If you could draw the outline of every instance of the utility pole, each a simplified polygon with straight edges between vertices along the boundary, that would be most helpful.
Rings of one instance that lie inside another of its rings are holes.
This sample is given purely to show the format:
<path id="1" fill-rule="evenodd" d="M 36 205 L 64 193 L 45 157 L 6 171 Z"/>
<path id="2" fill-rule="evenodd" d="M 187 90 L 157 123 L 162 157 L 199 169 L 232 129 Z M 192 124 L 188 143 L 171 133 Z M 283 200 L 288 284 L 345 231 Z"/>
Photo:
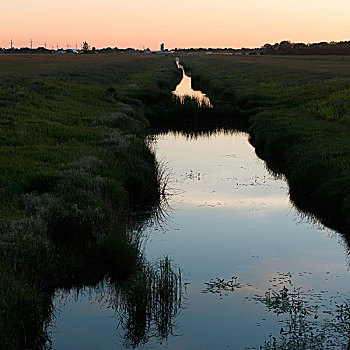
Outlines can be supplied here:
<path id="1" fill-rule="evenodd" d="M 78 50 L 77 47 L 77 42 L 75 46 L 76 48 L 76 50 Z"/>
<path id="2" fill-rule="evenodd" d="M 47 44 L 45 40 L 45 50 L 47 48 Z"/>
<path id="3" fill-rule="evenodd" d="M 33 40 L 31 39 L 30 39 L 31 51 L 32 49 Z"/>
<path id="4" fill-rule="evenodd" d="M 13 45 L 14 43 L 12 39 L 11 38 L 10 44 L 11 46 L 11 50 L 13 50 Z"/>
<path id="5" fill-rule="evenodd" d="M 57 51 L 59 47 L 58 44 L 57 42 L 57 44 Z"/>

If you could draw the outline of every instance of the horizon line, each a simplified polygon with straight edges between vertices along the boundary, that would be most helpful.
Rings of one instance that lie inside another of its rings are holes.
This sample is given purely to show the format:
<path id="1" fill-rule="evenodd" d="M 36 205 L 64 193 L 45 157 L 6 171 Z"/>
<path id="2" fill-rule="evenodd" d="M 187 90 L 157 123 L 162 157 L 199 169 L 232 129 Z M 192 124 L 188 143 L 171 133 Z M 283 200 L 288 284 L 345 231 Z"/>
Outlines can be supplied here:
<path id="1" fill-rule="evenodd" d="M 226 49 L 231 50 L 254 49 L 261 49 L 265 45 L 273 45 L 278 44 L 282 42 L 289 42 L 293 44 L 302 44 L 309 45 L 323 43 L 331 44 L 332 43 L 343 43 L 350 42 L 350 39 L 346 40 L 336 41 L 325 41 L 305 42 L 301 41 L 295 42 L 287 39 L 283 39 L 272 44 L 273 43 L 266 42 L 260 46 L 251 47 L 245 46 L 239 48 L 235 47 L 223 46 L 191 47 L 175 47 L 167 50 L 171 51 L 180 50 L 186 50 L 190 49 L 199 50 L 199 49 L 208 50 L 212 49 L 217 50 L 224 50 Z M 28 46 L 23 46 L 19 47 L 13 46 L 12 49 L 29 49 L 33 50 L 41 48 L 45 48 L 47 50 L 73 50 L 75 49 L 80 50 L 82 45 L 77 46 L 77 42 L 74 46 L 66 42 L 67 47 L 59 45 L 57 42 L 56 45 L 48 45 L 45 41 L 43 46 L 40 45 L 32 48 Z M 109 46 L 98 47 L 88 44 L 98 50 L 110 48 L 115 49 L 125 50 L 130 49 L 139 50 L 143 51 L 150 48 L 145 45 L 142 48 L 130 46 L 127 47 Z M 14 42 L 13 39 L 10 39 L 9 44 L 15 44 L 15 40 Z M 11 47 L 0 47 L 2 49 L 11 49 Z M 159 46 L 162 44 L 160 42 Z M 155 51 L 154 49 L 150 51 Z"/>

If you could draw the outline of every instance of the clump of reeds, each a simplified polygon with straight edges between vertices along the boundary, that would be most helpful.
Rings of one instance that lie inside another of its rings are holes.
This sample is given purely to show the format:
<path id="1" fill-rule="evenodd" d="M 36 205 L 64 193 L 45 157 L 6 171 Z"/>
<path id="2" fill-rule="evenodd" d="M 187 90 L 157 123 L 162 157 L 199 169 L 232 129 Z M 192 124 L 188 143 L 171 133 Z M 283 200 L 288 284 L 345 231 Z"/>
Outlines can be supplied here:
<path id="1" fill-rule="evenodd" d="M 174 107 L 181 110 L 194 110 L 200 108 L 206 109 L 207 108 L 212 108 L 209 99 L 204 96 L 195 94 L 190 95 L 186 94 L 178 94 L 174 93 L 173 96 L 172 101 L 173 105 L 173 109 Z"/>
<path id="2" fill-rule="evenodd" d="M 176 267 L 168 257 L 166 257 L 153 265 L 144 262 L 143 267 L 131 278 L 122 285 L 119 291 L 117 300 L 116 307 L 120 314 L 120 323 L 124 333 L 125 345 L 134 348 L 141 344 L 145 344 L 152 336 L 162 341 L 166 340 L 170 335 L 174 335 L 175 319 L 183 307 L 183 293 L 182 274 L 180 269 Z"/>

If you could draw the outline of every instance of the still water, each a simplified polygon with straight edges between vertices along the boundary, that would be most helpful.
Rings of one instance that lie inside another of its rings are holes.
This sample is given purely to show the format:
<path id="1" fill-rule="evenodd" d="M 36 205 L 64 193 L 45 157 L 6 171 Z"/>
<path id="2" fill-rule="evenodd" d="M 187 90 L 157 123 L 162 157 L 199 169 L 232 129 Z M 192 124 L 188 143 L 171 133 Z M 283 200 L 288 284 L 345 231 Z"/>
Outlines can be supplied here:
<path id="1" fill-rule="evenodd" d="M 203 93 L 200 91 L 192 89 L 191 78 L 191 77 L 186 74 L 184 70 L 184 68 L 180 63 L 178 59 L 176 59 L 176 63 L 178 68 L 182 70 L 182 72 L 183 76 L 181 81 L 177 86 L 174 92 L 172 93 L 183 103 L 186 97 L 190 97 L 196 99 L 198 102 L 199 106 L 204 106 L 211 107 L 210 99 Z"/>
<path id="2" fill-rule="evenodd" d="M 166 255 L 182 270 L 184 286 L 184 298 L 179 312 L 173 317 L 174 327 L 167 339 L 151 333 L 145 346 L 150 349 L 256 349 L 268 342 L 280 341 L 280 348 L 297 348 L 295 344 L 302 339 L 309 349 L 345 349 L 349 341 L 349 317 L 346 313 L 350 296 L 348 262 L 348 249 L 341 236 L 299 212 L 290 202 L 286 180 L 271 174 L 262 160 L 258 158 L 245 133 L 218 131 L 209 135 L 174 133 L 155 134 L 150 142 L 158 160 L 163 163 L 171 175 L 167 188 L 167 198 L 162 219 L 150 222 L 145 230 L 148 240 L 143 244 L 148 261 L 156 261 Z M 111 293 L 107 278 L 98 285 L 64 292 L 57 290 L 54 302 L 57 309 L 52 335 L 53 349 L 122 349 L 125 345 L 125 330 L 120 324 L 120 314 L 106 301 Z"/>

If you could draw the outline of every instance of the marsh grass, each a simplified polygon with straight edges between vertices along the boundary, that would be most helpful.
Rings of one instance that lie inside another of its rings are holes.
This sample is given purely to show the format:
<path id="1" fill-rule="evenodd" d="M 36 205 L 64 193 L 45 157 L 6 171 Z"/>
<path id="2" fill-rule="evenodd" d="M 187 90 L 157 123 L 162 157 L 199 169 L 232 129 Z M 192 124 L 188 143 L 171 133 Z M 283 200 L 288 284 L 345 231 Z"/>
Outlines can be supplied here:
<path id="1" fill-rule="evenodd" d="M 124 345 L 129 348 L 134 348 L 139 345 L 146 344 L 152 337 L 161 342 L 166 341 L 169 336 L 175 335 L 175 321 L 183 307 L 183 296 L 182 275 L 181 270 L 174 266 L 169 257 L 165 257 L 153 265 L 146 264 L 135 276 L 128 280 L 121 287 L 121 292 L 118 301 L 118 309 L 120 317 L 120 325 L 124 332 Z"/>
<path id="2" fill-rule="evenodd" d="M 347 57 L 268 57 L 238 57 L 214 56 L 202 56 L 191 57 L 185 56 L 180 58 L 187 70 L 192 71 L 192 81 L 195 88 L 200 89 L 209 95 L 214 106 L 231 104 L 244 119 L 244 114 L 249 125 L 250 141 L 256 148 L 257 152 L 273 169 L 285 174 L 290 186 L 291 198 L 301 207 L 318 215 L 325 223 L 347 234 L 350 221 L 350 190 L 349 186 L 350 174 L 350 127 L 348 123 L 349 115 L 350 61 Z"/>
<path id="3" fill-rule="evenodd" d="M 248 116 L 254 114 L 249 111 L 243 111 L 234 106 L 227 104 L 222 105 L 220 104 L 214 106 L 210 104 L 204 104 L 197 98 L 190 95 L 185 95 L 180 98 L 174 94 L 167 104 L 152 106 L 147 111 L 146 116 L 150 122 L 152 133 L 175 132 L 181 132 L 191 134 L 208 133 L 215 132 L 215 130 L 234 130 L 247 131 L 249 124 L 247 120 Z"/>
<path id="4" fill-rule="evenodd" d="M 208 98 L 199 93 L 201 92 L 189 94 L 185 92 L 183 93 L 173 92 L 172 101 L 172 103 L 173 107 L 177 108 L 181 108 L 183 110 L 188 110 L 193 112 L 197 109 L 208 109 L 212 108 L 209 98 Z"/>
<path id="5" fill-rule="evenodd" d="M 138 259 L 138 248 L 125 233 L 130 209 L 142 202 L 150 206 L 156 205 L 160 191 L 154 157 L 144 142 L 148 122 L 144 115 L 145 103 L 150 101 L 138 99 L 138 92 L 151 90 L 156 99 L 166 94 L 166 89 L 172 90 L 177 81 L 177 70 L 166 57 L 134 55 L 92 55 L 88 57 L 56 56 L 0 56 L 0 184 L 0 259 L 1 263 L 0 314 L 0 347 L 8 349 L 23 348 L 35 348 L 37 343 L 42 343 L 41 334 L 50 306 L 50 300 L 43 291 L 45 287 L 55 284 L 70 271 L 78 269 L 88 261 L 110 259 L 117 270 L 128 270 Z"/>

